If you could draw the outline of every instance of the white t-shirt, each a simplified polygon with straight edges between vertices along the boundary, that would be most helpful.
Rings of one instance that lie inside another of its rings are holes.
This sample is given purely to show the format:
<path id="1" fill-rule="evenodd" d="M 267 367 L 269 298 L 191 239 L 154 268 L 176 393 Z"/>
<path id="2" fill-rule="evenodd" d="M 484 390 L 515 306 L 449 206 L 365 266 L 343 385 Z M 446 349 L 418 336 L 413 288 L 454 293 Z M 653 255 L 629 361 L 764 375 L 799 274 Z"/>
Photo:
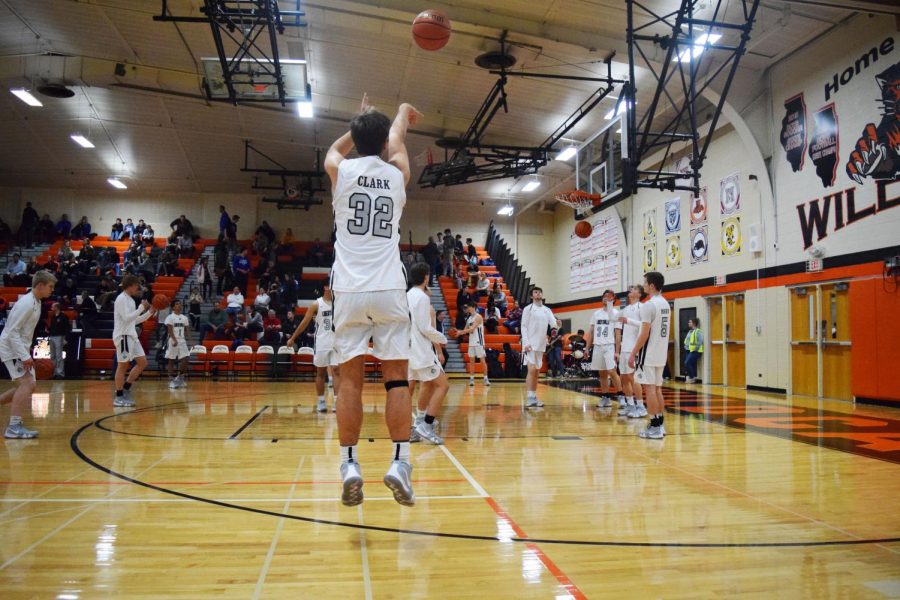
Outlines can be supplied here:
<path id="1" fill-rule="evenodd" d="M 15 359 L 22 361 L 31 359 L 31 346 L 35 328 L 40 318 L 41 310 L 41 303 L 29 292 L 17 300 L 10 311 L 0 338 L 0 360 L 8 361 Z"/>
<path id="2" fill-rule="evenodd" d="M 593 345 L 596 346 L 606 344 L 615 344 L 615 336 L 616 320 L 619 315 L 619 311 L 613 307 L 610 311 L 605 308 L 601 308 L 593 313 L 591 320 L 591 325 L 593 328 Z"/>
<path id="3" fill-rule="evenodd" d="M 623 324 L 617 321 L 616 328 L 622 330 L 621 347 L 621 354 L 630 353 L 633 349 L 639 335 L 641 326 L 640 315 L 640 301 L 627 306 L 620 311 L 620 316 L 625 316 L 628 320 L 628 324 Z"/>
<path id="4" fill-rule="evenodd" d="M 333 319 L 333 305 L 322 298 L 317 298 L 317 310 L 314 318 L 316 327 L 315 338 L 315 352 L 327 352 L 333 349 L 334 340 Z"/>
<path id="5" fill-rule="evenodd" d="M 165 319 L 164 324 L 167 326 L 172 326 L 174 336 L 178 344 L 186 343 L 186 333 L 189 323 L 188 315 L 171 313 Z"/>
<path id="6" fill-rule="evenodd" d="M 243 294 L 240 293 L 236 294 L 232 293 L 227 296 L 227 307 L 232 308 L 238 307 L 242 308 L 244 303 L 244 299 Z"/>
<path id="7" fill-rule="evenodd" d="M 666 300 L 660 295 L 651 296 L 649 301 L 642 304 L 640 308 L 640 319 L 642 323 L 650 323 L 650 332 L 647 342 L 642 351 L 643 357 L 642 365 L 660 367 L 666 364 L 668 351 L 669 331 L 671 323 L 671 308 Z"/>
<path id="8" fill-rule="evenodd" d="M 546 305 L 537 306 L 533 303 L 525 307 L 523 310 L 521 321 L 521 333 L 523 352 L 529 345 L 533 351 L 544 352 L 548 343 L 547 336 L 548 328 L 556 327 L 556 319 L 551 310 Z"/>
<path id="9" fill-rule="evenodd" d="M 413 287 L 406 293 L 412 322 L 411 333 L 411 349 L 409 365 L 410 369 L 421 369 L 432 366 L 435 360 L 435 356 L 433 343 L 446 344 L 448 339 L 434 328 L 431 312 L 431 304 L 430 299 L 425 292 L 418 287 Z"/>
<path id="10" fill-rule="evenodd" d="M 145 321 L 150 318 L 151 314 L 150 310 L 144 310 L 143 306 L 135 304 L 135 299 L 125 292 L 121 292 L 117 297 L 114 304 L 114 323 L 113 338 L 118 338 L 125 335 L 137 337 L 136 325 Z"/>
<path id="11" fill-rule="evenodd" d="M 400 231 L 399 224 L 406 201 L 405 185 L 403 175 L 396 167 L 384 161 L 378 156 L 367 156 L 362 158 L 343 160 L 339 165 L 333 198 L 333 208 L 336 234 L 335 257 L 331 278 L 332 289 L 337 292 L 362 292 L 392 290 L 406 290 L 406 274 L 399 253 Z"/>

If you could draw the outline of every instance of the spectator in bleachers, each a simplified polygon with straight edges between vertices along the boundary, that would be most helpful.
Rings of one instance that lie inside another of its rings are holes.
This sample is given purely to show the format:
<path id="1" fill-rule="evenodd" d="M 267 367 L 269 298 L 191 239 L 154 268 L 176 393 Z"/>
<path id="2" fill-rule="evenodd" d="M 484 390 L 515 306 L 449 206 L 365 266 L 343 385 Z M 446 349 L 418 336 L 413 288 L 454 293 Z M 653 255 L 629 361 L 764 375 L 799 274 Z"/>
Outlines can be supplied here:
<path id="1" fill-rule="evenodd" d="M 214 249 L 214 272 L 217 278 L 216 293 L 219 295 L 223 294 L 223 286 L 228 265 L 228 246 L 224 235 L 220 234 Z"/>
<path id="2" fill-rule="evenodd" d="M 120 239 L 129 239 L 129 240 L 134 238 L 135 227 L 131 218 L 128 218 L 123 226 L 123 230 L 122 235 Z"/>
<path id="3" fill-rule="evenodd" d="M 309 252 L 309 257 L 310 265 L 316 267 L 327 266 L 329 257 L 319 238 L 315 238 L 312 246 Z"/>
<path id="4" fill-rule="evenodd" d="M 96 329 L 96 325 L 98 313 L 98 307 L 90 295 L 89 290 L 84 290 L 78 301 L 78 322 L 82 328 L 87 332 L 92 331 Z"/>
<path id="5" fill-rule="evenodd" d="M 172 245 L 167 245 L 159 256 L 158 259 L 158 264 L 157 275 L 171 276 L 176 275 L 176 271 L 178 270 L 178 258 L 176 248 Z"/>
<path id="6" fill-rule="evenodd" d="M 507 309 L 507 298 L 499 282 L 494 283 L 494 284 L 491 296 L 496 307 L 500 310 L 501 314 L 505 316 Z"/>
<path id="7" fill-rule="evenodd" d="M 59 301 L 52 304 L 48 330 L 51 358 L 54 369 L 52 379 L 64 379 L 65 375 L 64 370 L 63 350 L 65 343 L 66 337 L 71 330 L 71 326 L 69 318 L 63 313 Z"/>
<path id="8" fill-rule="evenodd" d="M 190 220 L 188 220 L 184 214 L 183 214 L 169 224 L 176 237 L 188 236 L 193 242 L 194 227 Z"/>
<path id="9" fill-rule="evenodd" d="M 259 311 L 264 312 L 268 312 L 271 299 L 266 288 L 265 287 L 261 288 L 258 288 L 256 297 L 254 299 L 254 305 Z"/>
<path id="10" fill-rule="evenodd" d="M 267 252 L 260 252 L 260 255 L 267 255 L 269 249 L 273 246 L 276 239 L 276 235 L 275 232 L 265 219 L 264 219 L 254 233 L 258 239 L 261 237 L 260 244 Z"/>
<path id="11" fill-rule="evenodd" d="M 220 212 L 219 229 L 219 234 L 227 238 L 227 233 L 231 223 L 231 219 L 228 214 L 223 204 L 218 207 Z"/>
<path id="12" fill-rule="evenodd" d="M 71 231 L 71 237 L 74 239 L 90 239 L 92 228 L 88 220 L 87 216 L 83 216 L 78 224 L 74 226 Z"/>
<path id="13" fill-rule="evenodd" d="M 143 245 L 139 235 L 136 235 L 131 241 L 128 247 L 123 254 L 123 259 L 126 263 L 130 261 L 137 261 L 137 255 L 143 251 Z"/>
<path id="14" fill-rule="evenodd" d="M 263 319 L 261 313 L 253 307 L 247 307 L 247 309 L 236 315 L 234 323 L 234 338 L 235 342 L 234 347 L 238 346 L 240 341 L 247 340 L 257 340 L 263 329 Z"/>
<path id="15" fill-rule="evenodd" d="M 122 222 L 121 218 L 117 218 L 111 227 L 111 231 L 109 237 L 109 241 L 118 241 L 122 239 L 124 234 L 124 226 Z"/>
<path id="16" fill-rule="evenodd" d="M 235 286 L 231 294 L 228 295 L 226 299 L 226 306 L 227 304 L 226 312 L 230 315 L 234 316 L 243 311 L 244 303 L 244 297 L 239 287 Z"/>
<path id="17" fill-rule="evenodd" d="M 199 328 L 199 342 L 201 345 L 207 335 L 212 335 L 215 339 L 224 335 L 224 330 L 229 318 L 229 314 L 216 303 L 208 314 L 206 320 Z"/>
<path id="18" fill-rule="evenodd" d="M 233 251 L 237 250 L 238 246 L 237 241 L 237 228 L 240 217 L 234 214 L 226 231 L 226 238 L 228 242 L 229 246 Z"/>
<path id="19" fill-rule="evenodd" d="M 101 271 L 112 271 L 117 277 L 120 273 L 119 256 L 116 248 L 111 246 L 101 250 L 98 254 L 98 266 Z"/>
<path id="20" fill-rule="evenodd" d="M 57 258 L 60 263 L 64 265 L 70 263 L 75 260 L 75 255 L 73 251 L 69 240 L 65 240 L 59 250 L 57 254 Z"/>
<path id="21" fill-rule="evenodd" d="M 232 261 L 232 270 L 236 285 L 241 289 L 242 293 L 246 294 L 251 266 L 248 256 L 249 253 L 247 249 L 243 249 L 240 253 L 235 256 Z"/>
<path id="22" fill-rule="evenodd" d="M 478 272 L 477 277 L 475 288 L 476 288 L 476 297 L 480 299 L 490 296 L 490 291 L 491 283 L 484 272 Z"/>
<path id="23" fill-rule="evenodd" d="M 280 287 L 276 277 L 273 280 L 269 285 L 268 294 L 270 298 L 270 302 L 269 307 L 273 309 L 278 313 L 284 309 L 280 293 Z"/>
<path id="24" fill-rule="evenodd" d="M 548 354 L 548 369 L 554 378 L 559 377 L 564 371 L 564 367 L 562 359 L 562 353 L 563 337 L 565 333 L 561 326 L 561 322 L 557 320 L 557 326 L 550 331 L 550 339 L 548 345 L 549 349 Z"/>
<path id="25" fill-rule="evenodd" d="M 54 256 L 50 255 L 45 263 L 42 268 L 54 274 L 58 273 L 60 267 L 60 263 L 56 260 Z"/>
<path id="26" fill-rule="evenodd" d="M 49 214 L 44 214 L 38 224 L 38 237 L 41 243 L 52 243 L 55 238 L 55 226 Z"/>
<path id="27" fill-rule="evenodd" d="M 97 263 L 97 253 L 96 248 L 92 246 L 90 238 L 84 239 L 84 244 L 77 257 L 77 263 L 76 270 L 83 274 L 88 274 L 90 270 L 96 267 Z"/>
<path id="28" fill-rule="evenodd" d="M 477 286 L 479 278 L 479 270 L 476 264 L 469 263 L 466 269 L 466 286 L 470 288 L 474 288 Z"/>
<path id="29" fill-rule="evenodd" d="M 36 259 L 36 257 L 31 257 L 27 264 L 26 272 L 29 277 L 33 275 L 38 272 L 41 268 Z"/>
<path id="30" fill-rule="evenodd" d="M 477 262 L 477 251 L 475 247 L 472 242 L 472 238 L 466 238 L 466 255 L 468 262 Z"/>
<path id="31" fill-rule="evenodd" d="M 522 310 L 519 306 L 509 311 L 506 319 L 503 323 L 504 326 L 509 329 L 511 333 L 518 334 L 520 330 L 521 319 L 522 315 Z"/>
<path id="32" fill-rule="evenodd" d="M 485 329 L 489 333 L 493 334 L 497 333 L 499 324 L 502 317 L 500 312 L 493 302 L 492 298 L 489 297 L 487 305 L 483 315 Z"/>
<path id="33" fill-rule="evenodd" d="M 275 262 L 271 260 L 259 260 L 255 268 L 250 271 L 254 276 L 267 282 L 271 281 L 275 277 L 274 273 L 275 269 Z"/>
<path id="34" fill-rule="evenodd" d="M 195 330 L 200 330 L 200 318 L 202 313 L 201 306 L 204 301 L 198 286 L 191 286 L 190 293 L 188 299 L 188 316 L 191 327 Z"/>
<path id="35" fill-rule="evenodd" d="M 211 297 L 213 284 L 212 283 L 212 276 L 209 269 L 208 262 L 208 257 L 202 256 L 195 268 L 195 277 L 205 298 Z"/>
<path id="36" fill-rule="evenodd" d="M 454 275 L 453 262 L 455 243 L 454 239 L 449 228 L 444 230 L 443 241 L 441 248 L 442 252 L 443 274 L 450 276 Z"/>
<path id="37" fill-rule="evenodd" d="M 190 235 L 184 235 L 178 236 L 176 243 L 179 257 L 189 258 L 193 258 L 194 252 L 193 240 Z"/>
<path id="38" fill-rule="evenodd" d="M 293 244 L 296 240 L 291 227 L 287 227 L 276 249 L 276 254 L 292 254 Z"/>
<path id="39" fill-rule="evenodd" d="M 297 301 L 299 296 L 299 284 L 292 274 L 288 273 L 284 273 L 280 288 L 281 301 L 284 306 L 293 308 Z"/>
<path id="40" fill-rule="evenodd" d="M 267 257 L 270 252 L 270 246 L 268 238 L 264 235 L 259 233 L 255 233 L 251 247 L 254 254 L 263 257 Z"/>
<path id="41" fill-rule="evenodd" d="M 456 301 L 457 309 L 457 316 L 454 325 L 455 328 L 460 329 L 464 328 L 467 319 L 466 306 L 473 300 L 473 296 L 469 293 L 467 288 L 461 287 L 458 292 Z"/>
<path id="42" fill-rule="evenodd" d="M 155 242 L 155 233 L 151 225 L 147 224 L 144 228 L 141 234 L 141 238 L 144 246 L 148 247 L 152 247 Z"/>
<path id="43" fill-rule="evenodd" d="M 139 219 L 138 224 L 134 228 L 133 234 L 135 239 L 142 239 L 143 233 L 147 226 L 143 219 Z"/>
<path id="44" fill-rule="evenodd" d="M 55 229 L 57 235 L 65 239 L 68 239 L 70 235 L 72 227 L 72 224 L 67 214 L 62 214 L 61 218 L 57 223 Z"/>
<path id="45" fill-rule="evenodd" d="M 17 280 L 19 280 L 27 274 L 27 266 L 25 262 L 20 259 L 20 254 L 14 252 L 12 259 L 8 264 L 6 273 L 4 276 L 4 285 L 8 287 L 13 286 Z"/>
<path id="46" fill-rule="evenodd" d="M 285 340 L 289 339 L 294 332 L 296 328 L 300 323 L 300 320 L 296 318 L 296 314 L 291 306 L 286 312 L 284 317 L 281 322 L 281 329 L 283 337 Z"/>
<path id="47" fill-rule="evenodd" d="M 276 345 L 280 343 L 282 338 L 282 326 L 281 321 L 277 318 L 276 311 L 272 309 L 268 309 L 266 318 L 263 321 L 263 334 L 261 340 L 264 344 Z"/>
<path id="48" fill-rule="evenodd" d="M 454 241 L 454 255 L 459 258 L 463 257 L 465 254 L 465 249 L 463 243 L 461 234 L 456 234 Z"/>
<path id="49" fill-rule="evenodd" d="M 31 202 L 26 202 L 26 206 L 23 211 L 19 233 L 19 238 L 22 244 L 29 248 L 33 248 L 34 242 L 34 238 L 38 230 L 39 216 L 37 212 L 32 206 Z"/>
<path id="50" fill-rule="evenodd" d="M 59 283 L 55 286 L 54 296 L 63 304 L 70 307 L 76 303 L 77 289 L 73 277 L 65 277 L 60 279 Z"/>
<path id="51" fill-rule="evenodd" d="M 433 237 L 429 235 L 428 242 L 421 251 L 425 262 L 429 267 L 429 287 L 434 285 L 435 279 L 440 273 L 440 259 L 441 253 Z"/>

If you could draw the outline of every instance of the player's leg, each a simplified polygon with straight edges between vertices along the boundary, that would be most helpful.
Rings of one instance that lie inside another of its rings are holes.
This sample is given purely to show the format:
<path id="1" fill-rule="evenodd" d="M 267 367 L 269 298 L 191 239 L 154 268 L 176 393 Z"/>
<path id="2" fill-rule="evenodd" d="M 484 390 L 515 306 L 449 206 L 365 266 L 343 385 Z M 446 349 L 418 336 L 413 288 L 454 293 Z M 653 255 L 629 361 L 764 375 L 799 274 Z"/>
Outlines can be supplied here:
<path id="1" fill-rule="evenodd" d="M 126 381 L 126 387 L 134 384 L 148 364 L 145 356 L 136 356 L 134 359 L 135 365 L 129 372 Z"/>
<path id="2" fill-rule="evenodd" d="M 437 419 L 449 389 L 449 380 L 442 369 L 438 369 L 437 377 L 422 383 L 420 401 L 425 400 L 427 405 L 424 418 L 415 425 L 415 433 L 421 438 L 438 445 L 442 444 L 443 440 L 435 433 Z"/>
<path id="3" fill-rule="evenodd" d="M 486 359 L 486 352 L 484 348 L 485 347 L 481 347 L 479 353 L 480 355 L 479 360 L 482 366 L 483 374 L 483 383 L 486 387 L 491 385 L 488 375 L 488 365 Z"/>
<path id="4" fill-rule="evenodd" d="M 11 376 L 18 376 L 14 381 L 16 387 L 11 390 L 11 414 L 9 423 L 5 431 L 5 437 L 12 439 L 28 439 L 38 437 L 38 432 L 25 428 L 23 424 L 23 417 L 25 409 L 31 403 L 31 399 L 35 386 L 35 381 L 33 371 L 24 371 L 20 361 L 16 361 L 18 368 L 10 370 Z M 8 361 L 8 367 L 14 361 Z M 8 395 L 9 391 L 2 396 Z"/>
<path id="5" fill-rule="evenodd" d="M 532 352 L 523 353 L 525 364 L 527 368 L 526 385 L 526 408 L 540 408 L 545 405 L 537 399 L 537 383 L 540 369 L 542 365 L 543 353 L 541 352 L 532 351 Z"/>
<path id="6" fill-rule="evenodd" d="M 317 411 L 321 413 L 323 412 L 327 412 L 327 405 L 325 396 L 325 392 L 327 375 L 327 366 L 316 366 L 315 373 L 315 389 L 317 397 Z"/>
<path id="7" fill-rule="evenodd" d="M 174 375 L 177 359 L 177 347 L 167 347 L 165 354 L 165 356 L 167 363 L 167 375 L 169 379 L 169 389 L 176 389 L 178 386 L 177 376 Z"/>
<path id="8" fill-rule="evenodd" d="M 333 393 L 334 399 L 333 410 L 337 411 L 337 402 L 339 394 L 341 379 L 341 370 L 336 360 L 336 353 L 332 350 L 331 357 L 332 355 L 332 360 L 335 364 L 331 366 L 331 370 L 333 379 Z"/>
<path id="9" fill-rule="evenodd" d="M 187 387 L 185 379 L 186 375 L 188 371 L 189 361 L 189 352 L 185 351 L 181 357 L 179 362 L 179 366 L 177 378 L 178 378 L 180 387 Z"/>
<path id="10" fill-rule="evenodd" d="M 347 506 L 359 505 L 363 500 L 363 481 L 357 455 L 357 447 L 363 416 L 361 397 L 364 378 L 365 362 L 365 355 L 357 355 L 341 365 L 342 375 L 337 402 L 337 421 L 342 464 L 341 471 L 343 484 L 342 501 Z"/>
<path id="11" fill-rule="evenodd" d="M 622 385 L 621 379 L 615 368 L 615 361 L 613 357 L 613 368 L 609 371 L 610 375 L 612 393 L 617 394 L 619 405 L 619 409 L 624 412 L 627 403 Z"/>

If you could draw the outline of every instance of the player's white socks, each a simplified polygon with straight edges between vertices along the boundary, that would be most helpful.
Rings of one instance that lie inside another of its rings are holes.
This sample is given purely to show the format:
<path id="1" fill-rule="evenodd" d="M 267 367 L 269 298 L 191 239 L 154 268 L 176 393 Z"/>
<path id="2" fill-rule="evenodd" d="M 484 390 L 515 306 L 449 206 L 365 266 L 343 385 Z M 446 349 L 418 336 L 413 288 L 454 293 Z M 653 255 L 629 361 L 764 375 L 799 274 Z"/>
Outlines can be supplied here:
<path id="1" fill-rule="evenodd" d="M 527 398 L 531 399 L 537 397 L 537 395 L 536 391 L 527 391 Z"/>
<path id="2" fill-rule="evenodd" d="M 409 463 L 410 459 L 410 441 L 405 441 L 403 442 L 394 442 L 393 447 L 394 445 L 393 451 L 392 460 Z"/>
<path id="3" fill-rule="evenodd" d="M 416 408 L 416 419 L 422 420 L 425 418 L 426 414 L 426 410 Z"/>
<path id="4" fill-rule="evenodd" d="M 644 406 L 644 402 L 642 398 L 637 398 L 639 399 L 636 399 L 637 406 L 640 408 L 643 408 Z"/>
<path id="5" fill-rule="evenodd" d="M 14 427 L 22 424 L 23 421 L 21 416 L 12 416 L 10 417 L 9 426 Z"/>
<path id="6" fill-rule="evenodd" d="M 626 402 L 628 406 L 635 406 L 635 400 L 633 396 L 626 396 Z"/>
<path id="7" fill-rule="evenodd" d="M 342 464 L 351 462 L 358 463 L 357 452 L 357 445 L 350 446 L 341 446 L 340 451 Z"/>
<path id="8" fill-rule="evenodd" d="M 323 395 L 319 395 L 317 398 L 317 399 L 319 403 L 323 403 L 325 400 L 325 396 Z"/>

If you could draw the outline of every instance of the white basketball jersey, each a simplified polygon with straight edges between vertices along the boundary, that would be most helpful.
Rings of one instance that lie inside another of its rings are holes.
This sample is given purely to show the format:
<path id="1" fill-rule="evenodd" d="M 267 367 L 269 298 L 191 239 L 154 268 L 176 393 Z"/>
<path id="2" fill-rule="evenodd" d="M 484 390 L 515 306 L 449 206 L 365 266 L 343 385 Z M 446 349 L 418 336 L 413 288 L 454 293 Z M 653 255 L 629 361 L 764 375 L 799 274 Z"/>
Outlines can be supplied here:
<path id="1" fill-rule="evenodd" d="M 333 349 L 334 334 L 333 327 L 333 305 L 329 303 L 323 298 L 317 298 L 317 309 L 315 317 L 316 332 L 315 335 L 315 352 L 327 352 Z"/>
<path id="2" fill-rule="evenodd" d="M 470 346 L 477 346 L 484 347 L 485 342 L 483 320 L 482 318 L 482 323 L 469 334 L 469 340 L 468 342 Z M 468 328 L 472 326 L 479 315 L 476 313 L 467 317 L 466 328 Z"/>
<path id="3" fill-rule="evenodd" d="M 406 199 L 404 179 L 400 170 L 375 155 L 353 159 L 346 159 L 340 163 L 334 192 L 333 205 L 336 232 L 335 257 L 331 278 L 331 288 L 338 292 L 359 292 L 406 289 L 406 274 L 401 261 L 399 248 L 400 234 L 399 224 Z"/>
<path id="4" fill-rule="evenodd" d="M 648 339 L 641 353 L 642 357 L 640 361 L 641 365 L 660 367 L 666 364 L 668 351 L 669 331 L 671 323 L 671 308 L 666 300 L 660 295 L 655 295 L 640 307 L 641 321 L 650 323 L 650 330 Z"/>
<path id="5" fill-rule="evenodd" d="M 164 324 L 167 326 L 171 325 L 173 328 L 174 337 L 179 344 L 185 342 L 186 337 L 185 333 L 189 323 L 188 317 L 183 314 L 179 315 L 172 313 L 165 318 Z"/>
<path id="6" fill-rule="evenodd" d="M 621 349 L 621 353 L 630 353 L 634 347 L 640 332 L 640 302 L 630 304 L 620 311 L 620 315 L 632 320 L 638 321 L 637 325 L 617 323 L 616 327 L 622 330 Z"/>
<path id="7" fill-rule="evenodd" d="M 613 308 L 611 316 L 605 307 L 594 312 L 592 318 L 592 325 L 594 329 L 593 336 L 593 345 L 615 344 L 615 325 L 619 311 Z"/>

